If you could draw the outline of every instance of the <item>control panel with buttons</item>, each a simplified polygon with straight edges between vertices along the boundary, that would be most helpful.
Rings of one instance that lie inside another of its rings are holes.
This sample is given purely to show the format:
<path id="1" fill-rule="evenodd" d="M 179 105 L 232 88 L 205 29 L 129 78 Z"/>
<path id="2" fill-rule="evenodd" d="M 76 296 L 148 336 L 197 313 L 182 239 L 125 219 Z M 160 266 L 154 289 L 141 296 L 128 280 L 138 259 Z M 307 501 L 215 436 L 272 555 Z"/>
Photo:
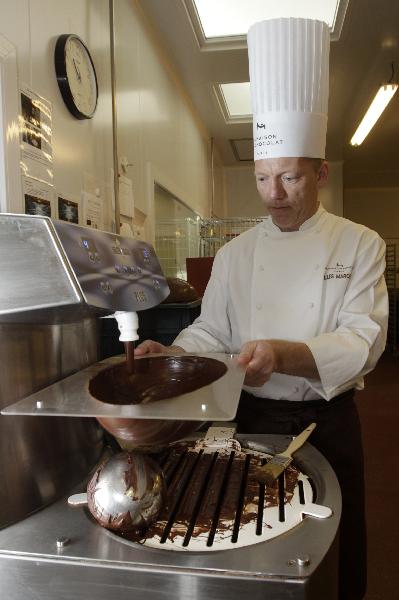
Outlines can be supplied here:
<path id="1" fill-rule="evenodd" d="M 61 221 L 55 221 L 53 224 L 87 303 L 92 306 L 113 311 L 117 310 L 134 311 L 147 309 L 157 305 L 169 295 L 169 289 L 153 247 L 144 241 L 123 237 L 107 232 L 100 231 Z"/>

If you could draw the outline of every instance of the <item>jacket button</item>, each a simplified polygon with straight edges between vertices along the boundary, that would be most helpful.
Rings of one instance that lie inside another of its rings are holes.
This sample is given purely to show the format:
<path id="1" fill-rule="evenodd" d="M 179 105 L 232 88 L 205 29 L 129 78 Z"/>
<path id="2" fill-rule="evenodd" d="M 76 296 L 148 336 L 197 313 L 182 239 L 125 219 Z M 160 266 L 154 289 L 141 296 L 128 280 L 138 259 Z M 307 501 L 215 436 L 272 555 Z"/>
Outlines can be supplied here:
<path id="1" fill-rule="evenodd" d="M 262 265 L 259 266 L 259 271 L 264 271 L 264 266 Z"/>
<path id="2" fill-rule="evenodd" d="M 309 305 L 310 308 L 314 308 L 314 306 L 315 306 L 313 302 L 312 301 Z"/>
<path id="3" fill-rule="evenodd" d="M 263 307 L 264 306 L 260 303 L 259 302 L 256 306 L 257 311 L 258 310 L 261 310 Z"/>

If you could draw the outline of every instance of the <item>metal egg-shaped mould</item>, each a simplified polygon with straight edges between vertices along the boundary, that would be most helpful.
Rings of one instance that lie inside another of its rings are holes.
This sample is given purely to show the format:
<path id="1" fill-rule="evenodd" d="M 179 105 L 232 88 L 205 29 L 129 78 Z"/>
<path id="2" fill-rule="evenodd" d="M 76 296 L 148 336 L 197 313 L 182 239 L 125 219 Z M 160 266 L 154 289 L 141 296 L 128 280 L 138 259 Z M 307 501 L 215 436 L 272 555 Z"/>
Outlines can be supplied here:
<path id="1" fill-rule="evenodd" d="M 161 469 L 152 459 L 138 452 L 120 452 L 99 465 L 87 486 L 87 500 L 89 510 L 98 523 L 106 528 L 121 532 L 125 532 L 147 527 L 156 520 L 165 500 L 165 484 Z"/>

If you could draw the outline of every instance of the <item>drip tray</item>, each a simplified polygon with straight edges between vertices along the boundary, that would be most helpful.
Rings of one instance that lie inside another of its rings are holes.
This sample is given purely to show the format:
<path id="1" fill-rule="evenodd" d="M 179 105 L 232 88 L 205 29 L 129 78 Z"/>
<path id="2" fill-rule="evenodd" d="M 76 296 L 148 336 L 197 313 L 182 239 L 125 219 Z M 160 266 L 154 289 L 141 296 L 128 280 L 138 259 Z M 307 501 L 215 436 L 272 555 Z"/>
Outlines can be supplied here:
<path id="1" fill-rule="evenodd" d="M 244 370 L 236 364 L 236 356 L 219 353 L 204 353 L 195 355 L 183 354 L 184 358 L 192 357 L 197 358 L 212 359 L 222 364 L 224 373 L 216 380 L 193 391 L 173 397 L 146 403 L 132 404 L 110 404 L 96 399 L 89 391 L 90 382 L 98 376 L 100 372 L 123 363 L 125 359 L 124 355 L 108 358 L 49 386 L 44 389 L 21 400 L 1 411 L 3 415 L 69 416 L 82 417 L 117 417 L 121 418 L 202 421 L 228 421 L 235 418 L 245 374 Z M 135 362 L 166 356 L 161 354 L 149 354 L 136 358 Z M 178 362 L 183 356 L 172 357 L 168 355 L 169 360 Z M 157 376 L 154 371 L 154 381 Z"/>
<path id="2" fill-rule="evenodd" d="M 301 522 L 307 514 L 321 519 L 332 516 L 331 508 L 315 504 L 314 489 L 310 480 L 295 466 L 291 465 L 271 487 L 258 483 L 255 475 L 257 468 L 267 462 L 272 456 L 263 452 L 247 449 L 214 451 L 207 449 L 199 449 L 192 443 L 183 442 L 175 445 L 162 460 L 167 488 L 167 500 L 157 522 L 140 534 L 111 534 L 128 542 L 137 542 L 152 548 L 182 551 L 207 551 L 233 549 L 266 541 L 289 531 Z"/>

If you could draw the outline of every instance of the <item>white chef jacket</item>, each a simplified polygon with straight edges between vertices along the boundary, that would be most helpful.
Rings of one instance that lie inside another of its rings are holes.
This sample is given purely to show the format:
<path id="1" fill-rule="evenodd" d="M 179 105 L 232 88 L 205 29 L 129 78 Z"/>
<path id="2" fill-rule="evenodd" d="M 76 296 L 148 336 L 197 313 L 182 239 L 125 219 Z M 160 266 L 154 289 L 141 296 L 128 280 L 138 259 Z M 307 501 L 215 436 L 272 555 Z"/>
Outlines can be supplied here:
<path id="1" fill-rule="evenodd" d="M 278 339 L 305 343 L 312 353 L 320 376 L 320 380 L 273 373 L 269 381 L 261 387 L 244 387 L 253 395 L 275 399 L 296 400 L 329 399 L 351 388 L 363 389 L 363 376 L 373 369 L 385 346 L 388 315 L 388 296 L 384 277 L 385 263 L 385 243 L 375 232 L 361 225 L 331 214 L 319 207 L 318 211 L 295 232 L 283 232 L 275 225 L 270 217 L 228 243 L 219 250 L 214 261 L 211 277 L 203 298 L 201 314 L 194 323 L 180 333 L 174 342 L 188 352 L 216 352 L 239 353 L 245 342 L 261 339 Z"/>

